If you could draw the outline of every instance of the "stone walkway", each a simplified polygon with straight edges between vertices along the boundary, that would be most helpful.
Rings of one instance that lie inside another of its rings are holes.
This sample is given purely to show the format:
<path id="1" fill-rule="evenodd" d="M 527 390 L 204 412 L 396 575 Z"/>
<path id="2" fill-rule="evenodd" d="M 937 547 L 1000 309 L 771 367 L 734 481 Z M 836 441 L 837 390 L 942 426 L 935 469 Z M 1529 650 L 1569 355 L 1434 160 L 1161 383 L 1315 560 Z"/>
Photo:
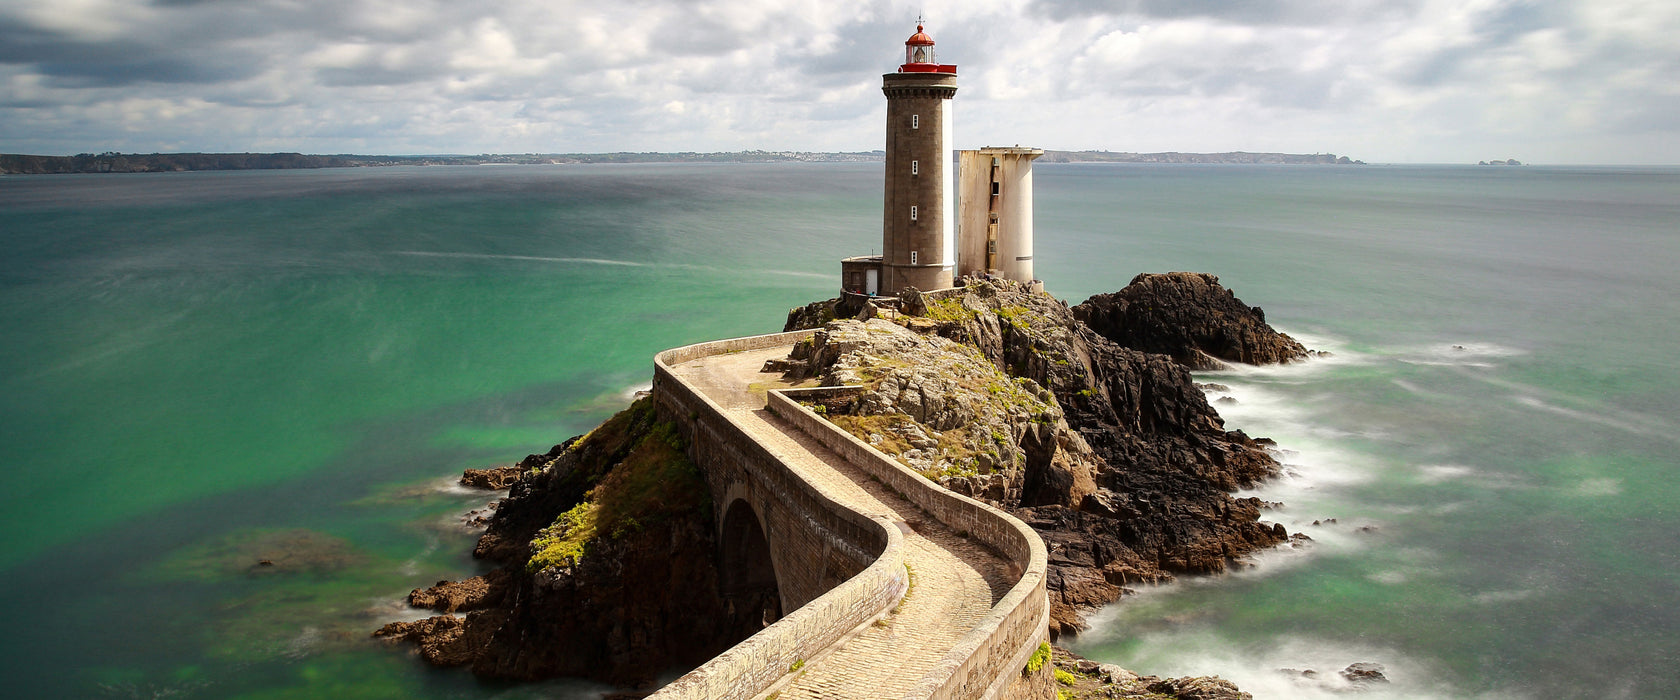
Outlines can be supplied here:
<path id="1" fill-rule="evenodd" d="M 765 391 L 789 386 L 778 375 L 759 372 L 766 360 L 788 355 L 789 347 L 773 349 L 711 356 L 673 367 L 673 371 L 705 393 L 761 443 L 815 483 L 862 513 L 885 515 L 905 532 L 906 560 L 912 570 L 912 588 L 894 614 L 809 662 L 795 682 L 781 691 L 779 698 L 900 698 L 968 632 L 979 624 L 1013 584 L 1004 561 L 988 550 L 962 538 L 801 431 L 765 410 Z"/>

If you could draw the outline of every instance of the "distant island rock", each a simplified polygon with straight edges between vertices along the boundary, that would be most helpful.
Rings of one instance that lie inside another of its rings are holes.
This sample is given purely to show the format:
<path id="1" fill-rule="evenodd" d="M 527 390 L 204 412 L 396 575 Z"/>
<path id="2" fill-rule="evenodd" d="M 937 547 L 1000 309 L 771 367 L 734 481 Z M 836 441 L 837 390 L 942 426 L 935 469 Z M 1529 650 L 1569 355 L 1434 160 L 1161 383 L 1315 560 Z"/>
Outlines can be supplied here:
<path id="1" fill-rule="evenodd" d="M 309 155 L 297 153 L 172 153 L 128 154 L 116 152 L 84 153 L 72 156 L 0 154 L 0 175 L 173 172 L 216 170 L 303 169 L 413 165 L 546 165 L 571 164 L 694 163 L 883 162 L 884 151 L 822 152 L 748 150 L 736 152 L 648 152 L 445 155 Z M 1050 151 L 1040 160 L 1058 163 L 1110 162 L 1114 163 L 1285 164 L 1358 165 L 1366 163 L 1333 154 L 1231 153 L 1132 153 L 1101 151 Z M 1517 165 L 1516 161 L 1494 163 Z"/>
<path id="2" fill-rule="evenodd" d="M 1483 166 L 1493 165 L 1498 166 L 1519 166 L 1524 164 L 1516 159 L 1496 160 L 1490 161 L 1479 161 L 1476 165 Z"/>

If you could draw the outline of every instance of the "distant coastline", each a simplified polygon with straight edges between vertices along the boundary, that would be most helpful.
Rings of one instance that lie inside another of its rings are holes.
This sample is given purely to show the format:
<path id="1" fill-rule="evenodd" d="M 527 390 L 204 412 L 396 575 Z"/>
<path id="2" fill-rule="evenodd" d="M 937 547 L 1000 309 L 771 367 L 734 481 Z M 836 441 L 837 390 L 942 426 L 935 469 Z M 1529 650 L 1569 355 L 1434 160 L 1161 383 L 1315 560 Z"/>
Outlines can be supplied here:
<path id="1" fill-rule="evenodd" d="M 1210 153 L 1192 153 L 1170 152 L 1146 153 L 1095 151 L 1065 151 L 1047 150 L 1040 162 L 1072 163 L 1085 162 L 1192 164 L 1290 164 L 1313 165 L 1365 165 L 1365 162 L 1329 153 L 1313 154 L 1262 153 L 1236 152 Z"/>
<path id="2" fill-rule="evenodd" d="M 0 174 L 57 174 L 169 172 L 216 170 L 302 169 L 412 165 L 471 165 L 504 164 L 520 165 L 707 162 L 724 163 L 829 162 L 879 162 L 885 157 L 882 151 L 843 152 L 751 151 L 731 152 L 644 152 L 533 154 L 430 155 L 397 156 L 377 155 L 309 155 L 297 153 L 171 153 L 129 154 L 113 152 L 67 156 L 0 154 Z M 1059 163 L 1105 162 L 1122 163 L 1279 164 L 1330 165 L 1360 165 L 1364 162 L 1333 154 L 1229 153 L 1145 153 L 1047 150 L 1041 161 Z"/>

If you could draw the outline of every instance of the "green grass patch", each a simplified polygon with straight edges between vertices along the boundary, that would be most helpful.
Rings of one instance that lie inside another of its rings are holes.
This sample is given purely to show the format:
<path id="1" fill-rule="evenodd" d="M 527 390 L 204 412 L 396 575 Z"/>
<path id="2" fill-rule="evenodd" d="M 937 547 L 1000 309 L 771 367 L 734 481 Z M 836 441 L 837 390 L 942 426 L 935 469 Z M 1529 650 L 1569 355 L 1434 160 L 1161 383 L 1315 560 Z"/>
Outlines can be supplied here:
<path id="1" fill-rule="evenodd" d="M 963 322 L 972 317 L 973 313 L 963 306 L 959 299 L 951 299 L 929 300 L 924 297 L 926 312 L 924 317 L 941 322 Z"/>
<path id="2" fill-rule="evenodd" d="M 890 455 L 899 455 L 912 449 L 911 445 L 893 429 L 898 426 L 913 420 L 908 417 L 900 414 L 885 414 L 865 416 L 839 415 L 829 416 L 830 421 L 877 449 Z M 879 435 L 881 439 L 878 443 L 871 440 L 873 435 Z"/>
<path id="3" fill-rule="evenodd" d="M 531 543 L 533 554 L 526 569 L 536 572 L 553 566 L 576 565 L 602 537 L 617 539 L 657 526 L 674 516 L 694 513 L 710 518 L 710 495 L 702 475 L 687 457 L 684 444 L 672 425 L 658 420 L 651 399 L 645 399 L 611 418 L 570 448 L 581 452 L 579 466 L 568 478 L 597 479 L 575 506 L 560 515 L 551 526 L 540 531 Z"/>
<path id="4" fill-rule="evenodd" d="M 586 501 L 561 514 L 551 526 L 542 530 L 532 542 L 533 555 L 527 564 L 527 570 L 533 572 L 557 566 L 573 566 L 586 554 L 590 541 L 594 539 L 598 526 L 597 509 L 594 504 Z"/>

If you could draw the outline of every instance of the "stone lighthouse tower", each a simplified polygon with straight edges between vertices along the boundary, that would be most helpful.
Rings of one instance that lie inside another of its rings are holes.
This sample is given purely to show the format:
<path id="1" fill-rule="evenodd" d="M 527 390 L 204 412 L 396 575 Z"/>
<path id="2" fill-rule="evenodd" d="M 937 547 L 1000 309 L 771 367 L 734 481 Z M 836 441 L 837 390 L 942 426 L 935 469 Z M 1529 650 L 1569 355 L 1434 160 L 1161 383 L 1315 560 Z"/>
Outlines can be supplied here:
<path id="1" fill-rule="evenodd" d="M 918 23 L 916 33 L 905 42 L 905 61 L 896 72 L 883 75 L 883 91 L 888 101 L 885 158 L 885 192 L 881 292 L 893 296 L 907 286 L 926 291 L 952 287 L 955 262 L 954 169 L 951 146 L 952 115 L 949 104 L 956 91 L 956 66 L 937 64 L 933 40 Z"/>

